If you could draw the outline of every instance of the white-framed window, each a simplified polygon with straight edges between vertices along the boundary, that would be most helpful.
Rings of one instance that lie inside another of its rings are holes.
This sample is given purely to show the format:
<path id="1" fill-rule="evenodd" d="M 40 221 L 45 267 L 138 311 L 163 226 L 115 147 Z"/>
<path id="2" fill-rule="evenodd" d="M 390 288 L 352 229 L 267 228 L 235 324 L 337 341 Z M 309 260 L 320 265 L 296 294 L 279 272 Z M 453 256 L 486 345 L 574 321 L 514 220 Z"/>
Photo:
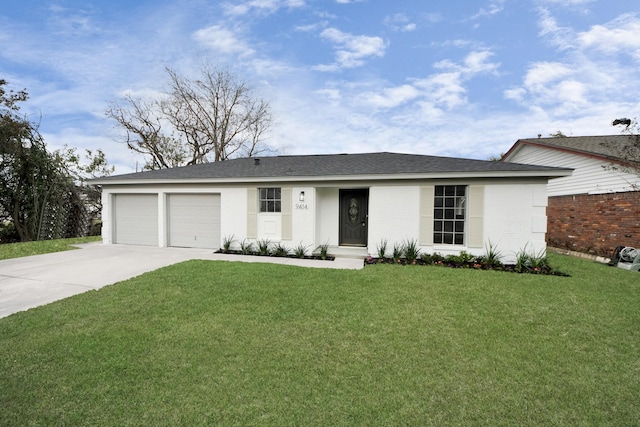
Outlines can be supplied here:
<path id="1" fill-rule="evenodd" d="M 266 212 L 281 212 L 281 188 L 259 188 L 259 212 L 263 213 Z"/>
<path id="2" fill-rule="evenodd" d="M 465 245 L 465 228 L 467 213 L 467 186 L 463 185 L 443 185 L 441 186 L 435 186 L 434 207 L 434 229 L 433 240 L 434 244 Z"/>

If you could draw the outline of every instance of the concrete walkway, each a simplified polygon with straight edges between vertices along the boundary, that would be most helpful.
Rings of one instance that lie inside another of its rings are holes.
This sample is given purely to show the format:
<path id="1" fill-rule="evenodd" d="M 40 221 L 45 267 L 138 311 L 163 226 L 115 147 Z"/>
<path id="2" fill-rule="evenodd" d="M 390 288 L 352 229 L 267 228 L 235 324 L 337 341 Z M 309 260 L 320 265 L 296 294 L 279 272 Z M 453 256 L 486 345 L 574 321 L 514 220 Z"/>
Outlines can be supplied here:
<path id="1" fill-rule="evenodd" d="M 215 254 L 210 249 L 164 248 L 123 245 L 104 245 L 100 243 L 77 245 L 82 249 L 0 261 L 0 318 L 25 310 L 128 279 L 153 270 L 180 262 L 193 259 L 234 261 L 241 262 L 267 262 L 314 268 L 359 269 L 363 267 L 363 260 L 359 258 L 337 258 L 333 261 L 309 260 L 301 259 Z"/>

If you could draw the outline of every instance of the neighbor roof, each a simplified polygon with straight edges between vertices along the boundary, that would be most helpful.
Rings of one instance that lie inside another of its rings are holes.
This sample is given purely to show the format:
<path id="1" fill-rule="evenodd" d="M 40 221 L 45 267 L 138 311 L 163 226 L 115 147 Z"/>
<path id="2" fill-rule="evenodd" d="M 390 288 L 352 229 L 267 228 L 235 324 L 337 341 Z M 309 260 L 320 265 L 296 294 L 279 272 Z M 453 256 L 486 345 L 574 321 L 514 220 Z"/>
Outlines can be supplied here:
<path id="1" fill-rule="evenodd" d="M 633 135 L 610 135 L 608 136 L 588 136 L 566 137 L 539 138 L 523 139 L 518 140 L 502 158 L 504 160 L 508 159 L 524 145 L 528 145 L 542 147 L 549 149 L 568 152 L 589 157 L 595 157 L 610 161 L 619 162 L 624 162 L 629 160 L 624 158 L 624 153 L 638 143 L 638 137 Z"/>
<path id="2" fill-rule="evenodd" d="M 550 177 L 565 176 L 571 173 L 570 169 L 512 163 L 420 155 L 380 152 L 378 153 L 284 156 L 273 156 L 254 158 L 240 158 L 210 163 L 105 177 L 92 181 L 96 184 L 124 184 L 164 182 L 194 182 L 230 181 L 237 182 L 275 180 L 305 180 L 374 179 L 394 179 L 431 178 L 461 176 L 495 177 L 516 176 L 537 176 Z"/>

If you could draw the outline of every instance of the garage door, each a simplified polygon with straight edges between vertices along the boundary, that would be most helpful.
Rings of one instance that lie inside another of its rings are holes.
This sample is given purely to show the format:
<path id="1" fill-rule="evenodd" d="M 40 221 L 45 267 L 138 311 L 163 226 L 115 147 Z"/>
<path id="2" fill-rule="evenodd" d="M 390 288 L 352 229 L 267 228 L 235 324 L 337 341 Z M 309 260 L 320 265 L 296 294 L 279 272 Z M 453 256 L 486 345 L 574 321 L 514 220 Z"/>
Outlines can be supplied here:
<path id="1" fill-rule="evenodd" d="M 114 237 L 115 243 L 124 244 L 158 246 L 158 196 L 155 194 L 118 194 L 114 196 L 115 230 Z"/>
<path id="2" fill-rule="evenodd" d="M 176 247 L 209 248 L 220 248 L 220 194 L 169 194 L 168 199 L 168 245 Z"/>

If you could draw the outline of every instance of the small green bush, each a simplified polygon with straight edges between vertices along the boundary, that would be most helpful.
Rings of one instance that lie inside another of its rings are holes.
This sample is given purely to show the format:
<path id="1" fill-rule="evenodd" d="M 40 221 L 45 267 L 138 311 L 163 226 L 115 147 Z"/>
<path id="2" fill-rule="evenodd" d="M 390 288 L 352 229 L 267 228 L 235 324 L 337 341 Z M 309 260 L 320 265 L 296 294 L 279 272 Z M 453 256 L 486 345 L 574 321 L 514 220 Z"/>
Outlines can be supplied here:
<path id="1" fill-rule="evenodd" d="M 301 242 L 294 250 L 294 255 L 299 258 L 303 258 L 306 256 L 308 248 L 308 246 L 304 246 Z"/>
<path id="2" fill-rule="evenodd" d="M 388 245 L 388 243 L 387 239 L 381 239 L 381 240 L 377 247 L 377 254 L 380 259 L 384 259 L 386 256 L 387 249 Z"/>
<path id="3" fill-rule="evenodd" d="M 325 243 L 319 246 L 320 257 L 322 260 L 326 260 L 328 256 L 329 243 Z"/>
<path id="4" fill-rule="evenodd" d="M 244 238 L 240 244 L 240 249 L 242 254 L 245 255 L 249 255 L 253 253 L 253 244 L 249 241 L 245 239 Z"/>
<path id="5" fill-rule="evenodd" d="M 399 262 L 402 257 L 404 253 L 404 247 L 403 243 L 399 242 L 395 242 L 393 247 L 392 256 L 394 262 Z"/>
<path id="6" fill-rule="evenodd" d="M 288 255 L 290 251 L 289 250 L 283 243 L 279 242 L 273 245 L 272 254 L 276 256 L 283 257 L 287 256 Z"/>
<path id="7" fill-rule="evenodd" d="M 223 252 L 228 253 L 231 249 L 231 245 L 235 242 L 234 235 L 229 235 L 231 236 L 225 236 L 223 239 L 223 245 L 222 243 Z"/>
<path id="8" fill-rule="evenodd" d="M 258 239 L 256 243 L 258 250 L 258 254 L 262 256 L 266 256 L 270 254 L 270 250 L 271 242 L 269 239 Z"/>
<path id="9" fill-rule="evenodd" d="M 420 249 L 417 240 L 412 239 L 410 240 L 406 240 L 404 244 L 404 255 L 408 263 L 412 263 L 418 259 L 420 255 Z"/>

